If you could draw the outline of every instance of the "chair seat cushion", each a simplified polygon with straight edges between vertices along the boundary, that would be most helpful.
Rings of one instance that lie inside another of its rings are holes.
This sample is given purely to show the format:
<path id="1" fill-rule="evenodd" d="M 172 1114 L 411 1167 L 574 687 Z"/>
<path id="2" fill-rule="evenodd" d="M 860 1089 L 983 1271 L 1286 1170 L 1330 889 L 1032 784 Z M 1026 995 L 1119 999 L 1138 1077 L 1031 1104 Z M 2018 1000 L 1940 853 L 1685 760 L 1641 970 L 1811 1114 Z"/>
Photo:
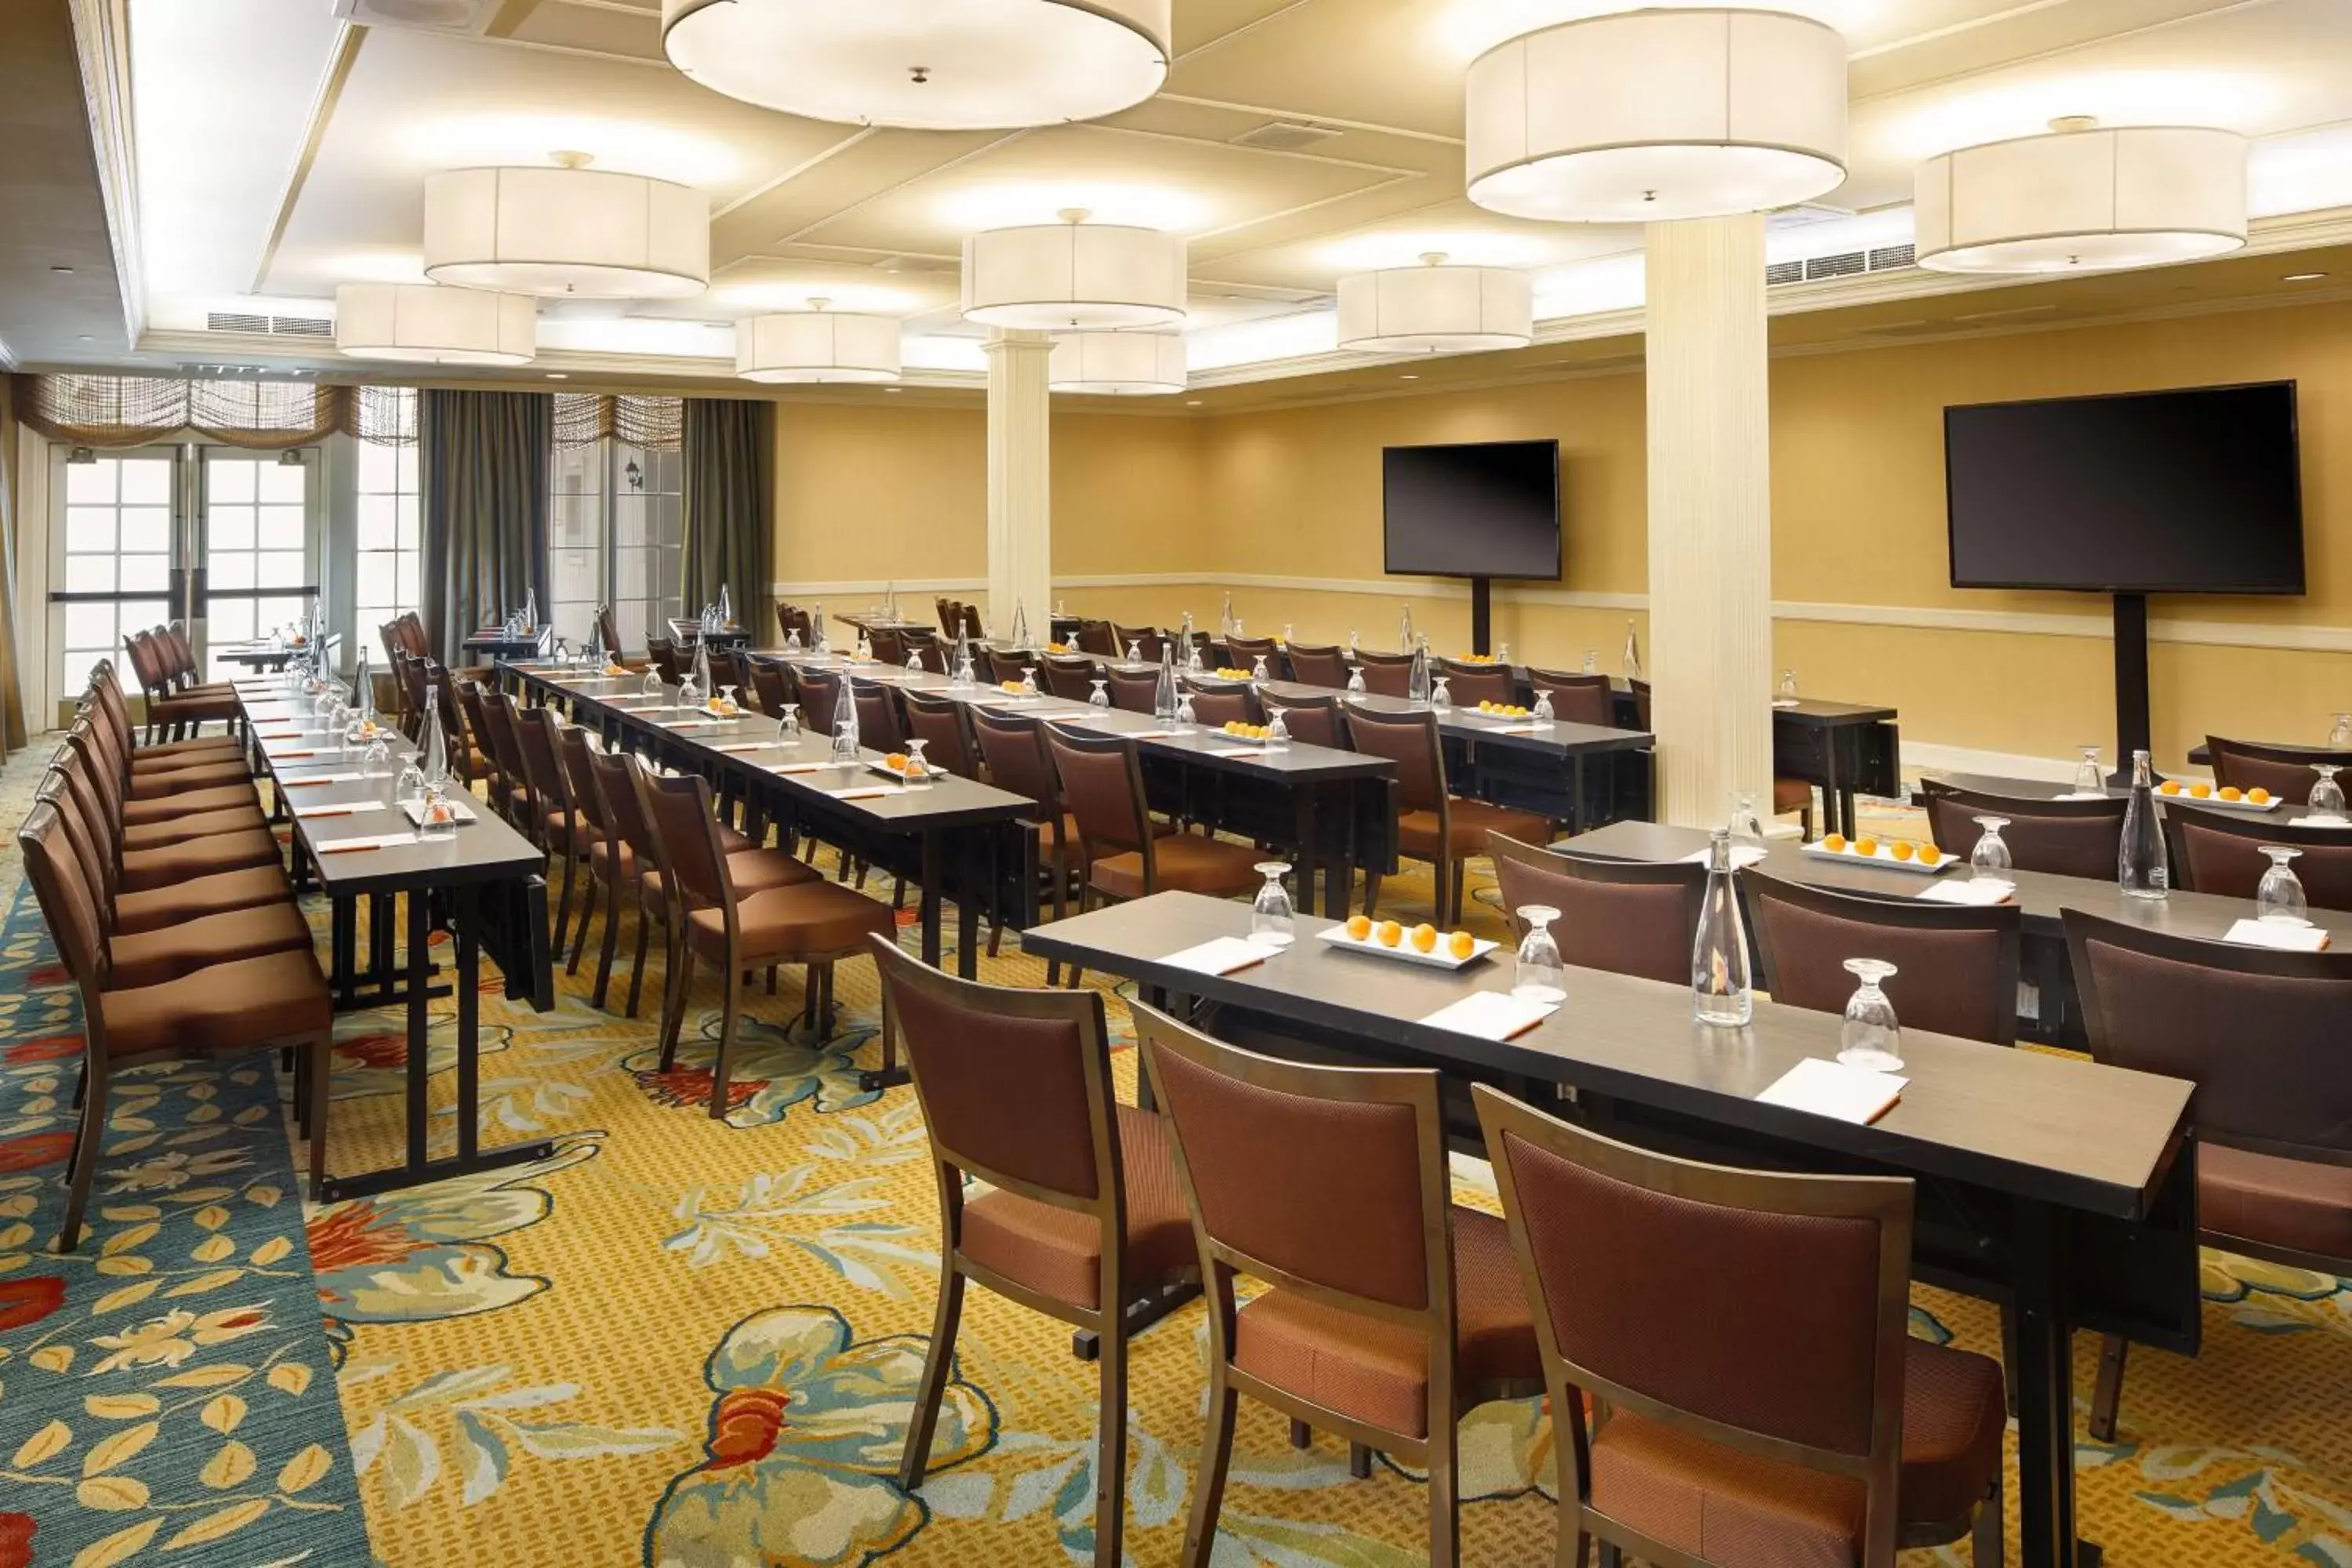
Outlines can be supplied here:
<path id="1" fill-rule="evenodd" d="M 259 794 L 249 779 L 241 783 L 193 791 L 156 799 L 125 801 L 121 816 L 126 826 L 152 824 L 175 820 L 188 816 L 244 807 L 258 808 Z"/>
<path id="2" fill-rule="evenodd" d="M 267 823 L 257 804 L 188 814 L 144 824 L 125 826 L 121 844 L 126 850 L 138 850 L 171 845 L 228 832 L 248 831 L 266 828 Z"/>
<path id="3" fill-rule="evenodd" d="M 2340 1260 L 2352 1259 L 2352 1167 L 2302 1161 L 2232 1148 L 2208 1142 L 2198 1151 L 2200 1223 L 2208 1232 Z"/>
<path id="4" fill-rule="evenodd" d="M 575 810 L 569 813 L 555 809 L 545 814 L 544 827 L 549 842 L 560 849 L 570 849 L 576 844 L 583 849 L 602 836 L 583 812 Z"/>
<path id="5" fill-rule="evenodd" d="M 963 1210 L 962 1253 L 970 1261 L 1053 1299 L 1084 1310 L 1100 1308 L 1101 1228 L 1094 1217 L 999 1189 L 970 1201 Z M 1121 1260 L 1123 1282 L 1138 1291 L 1198 1269 L 1198 1254 L 1189 1212 L 1176 1178 L 1169 1125 L 1164 1117 L 1122 1103 L 1116 1105 L 1127 1207 L 1127 1245 Z"/>
<path id="6" fill-rule="evenodd" d="M 1470 797 L 1449 797 L 1450 858 L 1459 859 L 1484 853 L 1490 830 L 1532 844 L 1546 845 L 1552 837 L 1551 821 L 1535 813 L 1494 805 Z M 1439 857 L 1439 818 L 1433 809 L 1402 813 L 1397 821 L 1398 847 L 1405 857 L 1434 862 Z"/>
<path id="7" fill-rule="evenodd" d="M 311 950 L 312 935 L 307 921 L 292 901 L 284 900 L 206 915 L 147 931 L 115 935 L 109 943 L 112 986 L 126 989 L 163 984 L 211 965 L 286 952 Z"/>
<path id="8" fill-rule="evenodd" d="M 119 892 L 114 904 L 114 927 L 117 936 L 156 930 L 222 911 L 290 900 L 290 889 L 283 867 L 274 862 L 270 865 L 198 877 L 148 890 Z"/>
<path id="9" fill-rule="evenodd" d="M 196 1052 L 256 1046 L 328 1029 L 331 1024 L 331 998 L 312 951 L 305 948 L 200 968 L 165 984 L 105 993 L 100 999 L 109 1053 L 116 1057 L 157 1050 Z"/>
<path id="10" fill-rule="evenodd" d="M 1425 1436 L 1427 1424 L 1427 1371 L 1423 1337 L 1412 1330 L 1275 1289 L 1251 1301 L 1237 1315 L 1234 1348 L 1234 1367 L 1329 1409 L 1373 1426 L 1414 1436 Z M 1491 1215 L 1457 1206 L 1451 1211 L 1454 1242 L 1457 1391 L 1496 1384 L 1539 1384 L 1542 1376 L 1536 1337 L 1505 1222 Z"/>
<path id="11" fill-rule="evenodd" d="M 1738 1451 L 1618 1408 L 1592 1439 L 1592 1504 L 1600 1511 L 1669 1547 L 1694 1554 L 1721 1568 L 1846 1568 L 1859 1561 L 1864 1489 L 1858 1481 Z M 1899 1514 L 1904 1523 L 1936 1524 L 1959 1520 L 1984 1495 L 2000 1463 L 2005 1413 L 2000 1368 L 1984 1357 L 1914 1339 L 1907 1341 Z"/>
<path id="12" fill-rule="evenodd" d="M 132 891 L 149 890 L 194 878 L 257 867 L 276 867 L 282 854 L 277 838 L 267 830 L 253 830 L 222 834 L 146 850 L 126 851 L 121 858 L 121 888 Z"/>
<path id="13" fill-rule="evenodd" d="M 131 756 L 133 772 L 173 771 L 192 765 L 242 763 L 246 752 L 241 742 L 224 737 L 205 737 L 135 748 Z"/>
<path id="14" fill-rule="evenodd" d="M 722 822 L 719 826 L 719 837 L 724 849 L 730 855 L 760 847 L 753 839 L 735 827 Z"/>
<path id="15" fill-rule="evenodd" d="M 747 893 L 740 891 L 735 907 L 738 931 L 737 958 L 746 966 L 826 958 L 863 949 L 868 934 L 891 935 L 896 928 L 891 908 L 843 886 L 817 879 Z M 698 953 L 721 959 L 725 952 L 725 916 L 720 910 L 708 908 L 691 910 L 687 922 Z"/>
<path id="16" fill-rule="evenodd" d="M 1778 815 L 1810 810 L 1813 802 L 1813 786 L 1809 781 L 1787 777 L 1774 777 L 1772 790 L 1772 813 Z"/>
<path id="17" fill-rule="evenodd" d="M 1181 890 L 1211 895 L 1223 895 L 1253 890 L 1265 880 L 1253 868 L 1265 857 L 1251 847 L 1194 834 L 1173 834 L 1155 838 L 1156 891 Z M 1094 887 L 1118 900 L 1144 897 L 1142 856 L 1138 850 L 1095 860 L 1089 879 Z"/>
<path id="18" fill-rule="evenodd" d="M 144 772 L 134 773 L 130 782 L 130 798 L 135 801 L 162 799 L 188 793 L 250 784 L 250 773 L 241 763 L 206 763 L 164 772 Z"/>

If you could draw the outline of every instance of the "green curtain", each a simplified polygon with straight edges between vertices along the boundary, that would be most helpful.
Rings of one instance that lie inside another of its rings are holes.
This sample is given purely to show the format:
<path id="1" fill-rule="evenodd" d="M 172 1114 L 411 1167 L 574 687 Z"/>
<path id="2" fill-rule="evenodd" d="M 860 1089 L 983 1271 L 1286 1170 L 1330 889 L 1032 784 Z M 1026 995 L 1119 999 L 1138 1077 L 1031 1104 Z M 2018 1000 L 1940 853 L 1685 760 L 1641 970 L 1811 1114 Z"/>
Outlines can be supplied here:
<path id="1" fill-rule="evenodd" d="M 735 618 L 759 639 L 771 631 L 776 405 L 760 401 L 688 398 L 684 401 L 682 613 L 690 617 L 717 598 L 722 584 L 728 588 Z"/>
<path id="2" fill-rule="evenodd" d="M 547 394 L 428 389 L 420 392 L 418 412 L 423 538 L 421 614 L 431 647 L 453 668 L 471 662 L 461 648 L 465 638 L 482 626 L 497 623 L 535 592 L 543 619 L 551 603 L 548 573 L 552 398 Z M 373 640 L 374 627 L 363 627 L 361 635 Z"/>

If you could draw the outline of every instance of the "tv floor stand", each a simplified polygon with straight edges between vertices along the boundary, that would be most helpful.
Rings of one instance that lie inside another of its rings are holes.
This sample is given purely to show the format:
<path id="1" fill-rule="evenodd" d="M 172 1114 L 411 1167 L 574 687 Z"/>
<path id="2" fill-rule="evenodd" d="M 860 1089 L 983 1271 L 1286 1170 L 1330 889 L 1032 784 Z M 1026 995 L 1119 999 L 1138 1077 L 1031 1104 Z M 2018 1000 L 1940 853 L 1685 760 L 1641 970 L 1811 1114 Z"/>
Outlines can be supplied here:
<path id="1" fill-rule="evenodd" d="M 2109 783 L 2127 787 L 2132 782 L 2132 753 L 2151 749 L 2147 595 L 2137 593 L 2117 593 L 2113 595 L 2113 634 L 2117 763 Z"/>
<path id="2" fill-rule="evenodd" d="M 1492 609 L 1491 577 L 1475 576 L 1469 579 L 1471 590 L 1471 647 L 1473 652 L 1482 656 L 1490 652 Z"/>

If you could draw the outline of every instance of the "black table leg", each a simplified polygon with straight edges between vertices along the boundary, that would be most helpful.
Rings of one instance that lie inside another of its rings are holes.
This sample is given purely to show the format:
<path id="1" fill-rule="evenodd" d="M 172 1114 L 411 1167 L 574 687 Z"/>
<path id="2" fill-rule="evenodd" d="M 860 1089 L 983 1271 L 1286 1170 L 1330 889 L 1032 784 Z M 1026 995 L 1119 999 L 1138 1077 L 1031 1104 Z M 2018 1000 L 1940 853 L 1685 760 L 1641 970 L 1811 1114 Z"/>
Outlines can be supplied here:
<path id="1" fill-rule="evenodd" d="M 405 1164 L 414 1171 L 429 1162 L 429 1011 L 425 967 L 429 962 L 429 899 L 420 891 L 412 891 L 407 898 L 406 940 L 411 979 L 406 1013 L 405 1107 Z M 471 984 L 472 975 L 460 973 L 460 984 Z M 467 1055 L 461 1044 L 460 1057 Z"/>
<path id="2" fill-rule="evenodd" d="M 2063 1286 L 2059 1216 L 2046 1204 L 2021 1200 L 2015 1207 L 2016 1297 L 2014 1307 L 2021 1563 L 2029 1568 L 2096 1568 L 2099 1549 L 2077 1539 L 2075 1515 L 2071 1326 Z"/>
<path id="3" fill-rule="evenodd" d="M 457 1158 L 462 1164 L 478 1159 L 478 1033 L 479 960 L 478 942 L 478 889 L 467 888 L 455 890 L 455 928 L 457 1055 Z M 411 952 L 411 986 L 420 992 L 426 986 L 431 968 L 429 950 Z M 410 895 L 411 908 L 427 900 L 420 892 Z M 422 923 L 412 911 L 412 937 Z"/>
<path id="4" fill-rule="evenodd" d="M 1854 837 L 1854 826 L 1850 816 L 1851 803 L 1849 798 L 1843 797 L 1839 786 L 1838 744 L 1833 733 L 1823 749 L 1824 776 L 1822 786 L 1823 816 L 1830 828 L 1850 838 Z"/>
<path id="5" fill-rule="evenodd" d="M 939 828 L 926 827 L 919 835 L 919 920 L 923 962 L 934 968 L 940 967 L 941 953 L 941 901 L 942 859 Z M 976 944 L 976 910 L 968 899 L 959 908 L 959 928 L 961 939 L 960 968 L 968 979 L 972 976 Z M 910 1081 L 903 1063 L 889 1068 L 861 1070 L 860 1086 L 866 1091 L 880 1091 Z"/>
<path id="6" fill-rule="evenodd" d="M 1295 786 L 1297 853 L 1294 857 L 1295 895 L 1294 909 L 1307 913 L 1314 911 L 1319 844 L 1318 834 L 1318 790 L 1314 785 Z"/>
<path id="7" fill-rule="evenodd" d="M 992 831 L 974 831 L 964 834 L 963 876 L 957 888 L 958 973 L 964 979 L 977 979 L 980 942 L 980 910 L 987 890 L 994 885 L 996 838 Z"/>
<path id="8" fill-rule="evenodd" d="M 1583 752 L 1578 752 L 1570 758 L 1570 835 L 1581 834 L 1586 829 L 1586 759 Z"/>
<path id="9" fill-rule="evenodd" d="M 330 965 L 337 1011 L 350 1011 L 354 1005 L 356 946 L 355 936 L 356 905 L 352 898 L 338 897 L 331 900 Z"/>

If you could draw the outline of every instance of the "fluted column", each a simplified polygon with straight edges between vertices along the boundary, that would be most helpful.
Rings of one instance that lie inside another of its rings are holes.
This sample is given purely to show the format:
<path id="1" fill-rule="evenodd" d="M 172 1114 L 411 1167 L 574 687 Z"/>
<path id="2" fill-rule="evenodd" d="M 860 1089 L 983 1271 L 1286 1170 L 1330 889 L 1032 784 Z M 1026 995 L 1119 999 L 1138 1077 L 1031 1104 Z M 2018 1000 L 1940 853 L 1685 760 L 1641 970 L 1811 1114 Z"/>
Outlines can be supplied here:
<path id="1" fill-rule="evenodd" d="M 1649 615 L 1660 819 L 1686 826 L 1712 826 L 1727 820 L 1734 791 L 1755 791 L 1768 817 L 1771 773 L 1770 537 L 1764 224 L 1760 214 L 1648 225 L 1646 232 Z"/>
<path id="2" fill-rule="evenodd" d="M 1041 641 L 1046 635 L 1051 604 L 1049 397 L 1047 376 L 1053 341 L 1045 332 L 992 329 L 986 349 L 989 364 L 987 392 L 989 629 L 999 637 L 1012 633 L 1016 605 L 1025 609 L 1030 633 Z"/>

